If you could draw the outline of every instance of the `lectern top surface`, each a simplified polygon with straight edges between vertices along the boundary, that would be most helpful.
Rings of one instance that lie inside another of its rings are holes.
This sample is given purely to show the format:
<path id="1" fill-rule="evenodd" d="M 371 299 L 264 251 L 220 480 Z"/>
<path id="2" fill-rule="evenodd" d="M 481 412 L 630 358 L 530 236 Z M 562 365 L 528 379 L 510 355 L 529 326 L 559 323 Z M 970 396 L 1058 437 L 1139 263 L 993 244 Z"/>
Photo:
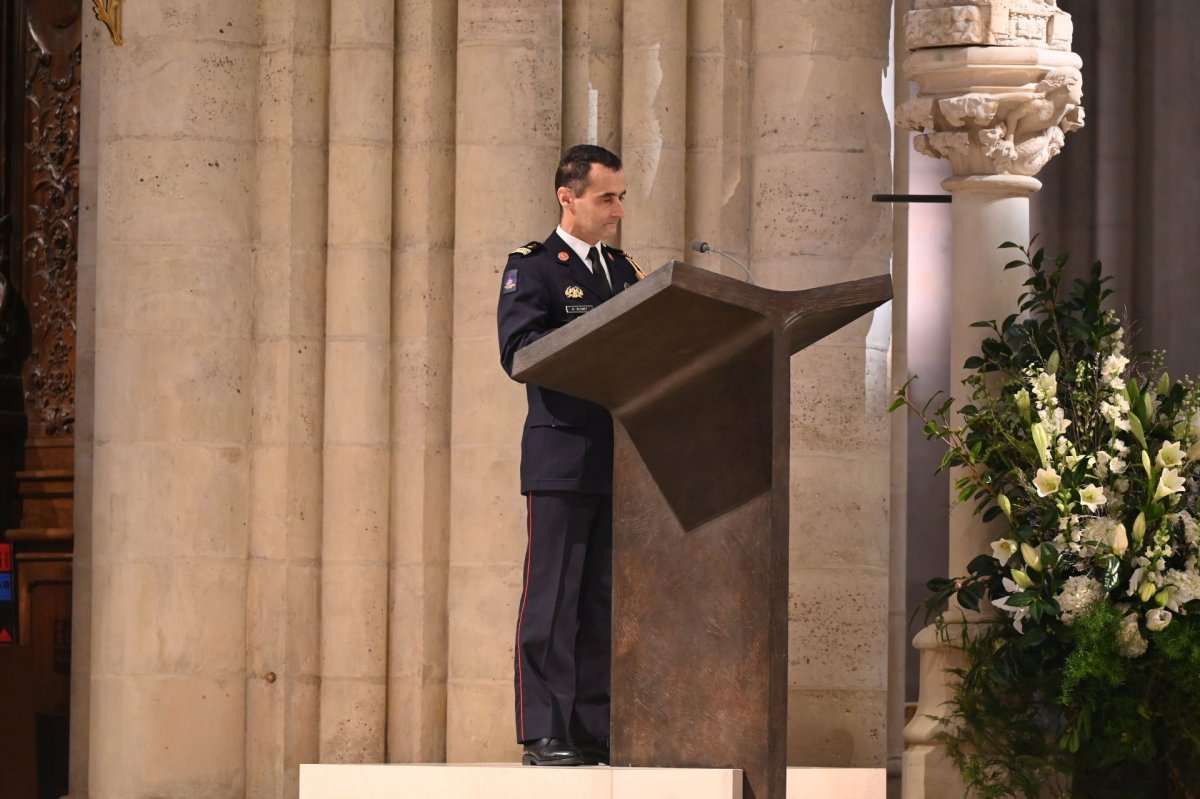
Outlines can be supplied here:
<path id="1" fill-rule="evenodd" d="M 801 291 L 779 291 L 755 286 L 678 261 L 671 261 L 616 297 L 516 353 L 512 377 L 596 401 L 612 409 L 664 374 L 720 350 L 731 356 L 758 340 L 777 335 L 793 354 L 891 298 L 890 277 L 882 276 Z"/>

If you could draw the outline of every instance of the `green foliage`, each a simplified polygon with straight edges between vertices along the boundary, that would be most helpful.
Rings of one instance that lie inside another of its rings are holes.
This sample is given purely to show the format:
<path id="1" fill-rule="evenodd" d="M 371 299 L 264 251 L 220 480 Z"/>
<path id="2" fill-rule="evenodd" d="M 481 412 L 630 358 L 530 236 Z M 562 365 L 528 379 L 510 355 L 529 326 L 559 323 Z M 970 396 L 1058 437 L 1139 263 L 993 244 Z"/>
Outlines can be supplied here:
<path id="1" fill-rule="evenodd" d="M 1099 263 L 1083 279 L 1067 282 L 1064 255 L 1049 262 L 1042 251 L 1005 244 L 1023 255 L 1005 267 L 1029 271 L 1015 314 L 975 324 L 989 332 L 976 355 L 966 360 L 968 401 L 957 407 L 950 398 L 935 397 L 919 408 L 909 396 L 911 381 L 900 388 L 891 409 L 907 406 L 923 420 L 926 437 L 940 439 L 948 447 L 940 468 L 950 470 L 956 496 L 1003 532 L 990 551 L 973 558 L 964 577 L 930 580 L 926 613 L 938 615 L 947 602 L 1002 618 L 961 636 L 966 665 L 961 671 L 943 736 L 972 797 L 1118 796 L 1195 797 L 1200 789 L 1200 527 L 1197 509 L 1200 448 L 1200 391 L 1193 380 L 1171 381 L 1158 354 L 1133 362 L 1124 355 L 1124 331 L 1116 315 L 1102 307 L 1110 293 Z"/>

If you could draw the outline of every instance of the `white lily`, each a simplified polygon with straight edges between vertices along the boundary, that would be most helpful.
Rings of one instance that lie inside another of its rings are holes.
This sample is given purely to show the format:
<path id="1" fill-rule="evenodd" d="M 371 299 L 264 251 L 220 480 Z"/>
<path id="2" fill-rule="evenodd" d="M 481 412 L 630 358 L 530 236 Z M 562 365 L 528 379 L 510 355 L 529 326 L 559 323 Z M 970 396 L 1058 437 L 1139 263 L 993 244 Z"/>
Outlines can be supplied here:
<path id="1" fill-rule="evenodd" d="M 1102 505 L 1106 504 L 1108 500 L 1104 493 L 1103 488 L 1095 484 L 1087 484 L 1078 490 L 1081 504 L 1092 511 L 1098 510 Z"/>
<path id="2" fill-rule="evenodd" d="M 1003 538 L 992 543 L 991 548 L 994 556 L 998 561 L 1001 566 L 1005 565 L 1011 557 L 1016 553 L 1018 545 L 1016 541 L 1011 539 Z"/>
<path id="3" fill-rule="evenodd" d="M 1057 492 L 1061 483 L 1061 478 L 1054 469 L 1046 468 L 1039 468 L 1033 482 L 1037 490 L 1039 497 L 1044 497 L 1049 496 Z"/>
<path id="4" fill-rule="evenodd" d="M 1168 441 L 1163 444 L 1158 453 L 1156 459 L 1156 464 L 1160 467 L 1178 467 L 1183 463 L 1184 455 L 1181 450 L 1181 444 L 1178 442 Z"/>
<path id="5" fill-rule="evenodd" d="M 1165 468 L 1160 477 L 1154 496 L 1155 500 L 1161 499 L 1170 495 L 1183 492 L 1185 485 L 1184 479 L 1179 473 L 1178 469 L 1170 468 Z"/>
<path id="6" fill-rule="evenodd" d="M 1019 634 L 1023 633 L 1023 619 L 1028 615 L 1029 611 L 1028 607 L 1015 607 L 1008 604 L 1008 600 L 1010 595 L 1021 590 L 1019 586 L 1011 580 L 1007 578 L 1002 578 L 1002 584 L 1004 589 L 1010 593 L 998 599 L 994 599 L 990 602 L 997 608 L 1013 615 L 1012 621 L 1014 628 Z"/>

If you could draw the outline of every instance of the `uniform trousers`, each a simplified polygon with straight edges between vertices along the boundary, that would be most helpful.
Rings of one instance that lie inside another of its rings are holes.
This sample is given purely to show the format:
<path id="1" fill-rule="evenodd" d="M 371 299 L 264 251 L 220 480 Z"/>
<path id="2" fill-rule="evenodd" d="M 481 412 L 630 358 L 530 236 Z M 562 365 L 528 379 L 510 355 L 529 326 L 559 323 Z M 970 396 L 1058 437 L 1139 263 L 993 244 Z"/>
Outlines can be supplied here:
<path id="1" fill-rule="evenodd" d="M 567 738 L 577 742 L 599 741 L 609 736 L 611 661 L 612 508 L 612 495 L 563 491 L 531 491 L 527 493 L 528 537 L 516 634 L 514 674 L 518 742 L 524 743 L 542 738 Z"/>

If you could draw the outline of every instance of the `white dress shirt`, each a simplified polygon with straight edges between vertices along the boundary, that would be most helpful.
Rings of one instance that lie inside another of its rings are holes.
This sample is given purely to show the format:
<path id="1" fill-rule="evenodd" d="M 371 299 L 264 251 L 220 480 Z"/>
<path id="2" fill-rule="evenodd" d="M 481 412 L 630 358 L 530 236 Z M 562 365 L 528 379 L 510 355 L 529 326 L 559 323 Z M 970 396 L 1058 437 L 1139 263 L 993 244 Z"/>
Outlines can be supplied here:
<path id="1" fill-rule="evenodd" d="M 611 272 L 608 266 L 602 242 L 591 245 L 566 232 L 562 227 L 558 226 L 556 230 L 557 235 L 578 255 L 590 271 L 593 271 L 591 263 L 588 258 L 588 253 L 594 246 L 598 249 L 600 262 L 604 271 L 608 285 L 613 285 L 611 278 Z"/>

